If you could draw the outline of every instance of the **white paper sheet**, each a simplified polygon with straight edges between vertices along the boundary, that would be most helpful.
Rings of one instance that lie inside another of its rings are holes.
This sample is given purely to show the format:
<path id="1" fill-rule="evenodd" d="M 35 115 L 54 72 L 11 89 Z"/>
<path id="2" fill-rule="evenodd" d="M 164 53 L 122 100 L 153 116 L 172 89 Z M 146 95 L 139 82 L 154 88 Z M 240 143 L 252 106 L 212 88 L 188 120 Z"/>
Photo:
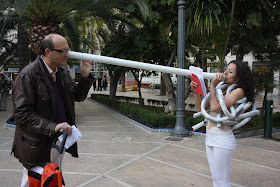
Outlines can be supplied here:
<path id="1" fill-rule="evenodd" d="M 67 149 L 74 144 L 77 140 L 81 138 L 82 134 L 80 132 L 76 127 L 76 126 L 73 125 L 72 128 L 72 132 L 71 136 L 68 136 L 66 140 L 65 147 Z M 59 135 L 59 139 L 62 143 L 63 137 L 63 135 L 61 135 L 60 137 Z"/>
<path id="2" fill-rule="evenodd" d="M 204 97 L 207 93 L 206 91 L 206 87 L 203 77 L 203 70 L 201 68 L 193 66 L 190 66 L 189 68 L 192 74 L 195 74 L 198 78 L 200 82 L 201 88 L 203 92 Z"/>

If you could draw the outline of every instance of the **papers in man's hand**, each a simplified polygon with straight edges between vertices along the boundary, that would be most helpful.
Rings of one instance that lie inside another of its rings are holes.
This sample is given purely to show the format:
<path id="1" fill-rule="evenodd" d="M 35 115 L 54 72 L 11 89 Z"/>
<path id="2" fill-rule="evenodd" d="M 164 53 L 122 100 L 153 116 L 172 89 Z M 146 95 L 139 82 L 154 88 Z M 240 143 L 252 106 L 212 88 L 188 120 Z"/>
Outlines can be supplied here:
<path id="1" fill-rule="evenodd" d="M 78 129 L 77 130 L 76 126 L 73 125 L 72 128 L 72 132 L 71 136 L 68 136 L 66 140 L 65 147 L 67 149 L 75 143 L 82 135 Z M 63 135 L 61 135 L 60 137 L 59 135 L 59 139 L 62 143 L 63 138 Z"/>
<path id="2" fill-rule="evenodd" d="M 206 88 L 203 77 L 203 70 L 200 68 L 192 66 L 190 66 L 190 70 L 192 74 L 192 77 L 193 81 L 197 83 L 197 87 L 195 89 L 194 87 L 194 92 L 195 92 L 203 96 L 204 96 L 208 93 L 206 93 Z"/>

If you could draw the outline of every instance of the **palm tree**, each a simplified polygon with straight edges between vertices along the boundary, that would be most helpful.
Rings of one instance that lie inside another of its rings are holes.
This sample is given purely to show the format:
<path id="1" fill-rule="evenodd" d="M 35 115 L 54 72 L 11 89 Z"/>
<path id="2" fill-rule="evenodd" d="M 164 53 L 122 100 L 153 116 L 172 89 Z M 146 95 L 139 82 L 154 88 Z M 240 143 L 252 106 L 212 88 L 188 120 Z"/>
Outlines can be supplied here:
<path id="1" fill-rule="evenodd" d="M 75 50 L 79 50 L 81 41 L 86 42 L 88 46 L 91 42 L 84 37 L 80 39 L 79 34 L 78 23 L 83 21 L 82 17 L 92 16 L 105 18 L 107 22 L 118 19 L 126 21 L 121 16 L 114 14 L 114 8 L 121 9 L 125 9 L 128 7 L 137 7 L 145 18 L 147 15 L 147 4 L 145 4 L 145 0 L 121 0 L 117 1 L 105 0 L 9 0 L 1 0 L 0 30 L 1 50 L 2 54 L 0 55 L 1 63 L 8 57 L 17 56 L 17 51 L 15 47 L 16 43 L 6 40 L 10 30 L 13 29 L 15 30 L 18 23 L 25 22 L 23 26 L 18 25 L 19 30 L 18 31 L 19 36 L 22 36 L 20 31 L 24 31 L 22 26 L 25 28 L 28 34 L 28 38 L 31 44 L 32 50 L 37 56 L 40 52 L 40 48 L 39 45 L 44 36 L 50 33 L 55 32 L 62 34 L 68 39 L 70 47 Z M 24 36 L 18 38 L 19 51 L 22 48 L 24 52 L 28 52 L 25 47 L 29 45 L 26 40 L 21 40 L 27 36 Z M 23 57 L 24 60 L 20 60 L 21 68 L 28 64 L 30 60 L 26 60 L 28 55 L 20 53 L 19 55 Z M 98 28 L 98 32 L 103 38 L 107 35 L 102 32 L 102 29 Z M 94 43 L 91 43 L 90 48 L 94 48 Z M 111 29 L 116 25 L 112 24 Z M 26 31 L 22 33 L 26 35 Z M 24 46 L 23 48 L 19 46 Z"/>
<path id="2" fill-rule="evenodd" d="M 105 41 L 109 40 L 110 34 L 112 32 L 108 26 L 107 22 L 102 18 L 98 17 L 85 17 L 83 21 L 79 22 L 79 30 L 81 38 L 81 42 L 83 43 L 83 51 L 88 53 L 92 53 L 95 51 L 100 52 L 103 47 L 104 47 Z"/>
<path id="3" fill-rule="evenodd" d="M 26 24 L 26 20 L 24 18 L 20 17 L 17 19 L 18 31 L 18 41 L 20 41 L 22 42 L 18 42 L 18 47 L 19 65 L 19 71 L 21 71 L 30 61 L 30 54 L 28 48 L 29 42 L 28 38 L 28 34 L 25 28 L 24 27 L 25 22 Z"/>
<path id="4" fill-rule="evenodd" d="M 145 1 L 141 0 L 122 0 L 118 1 L 104 0 L 15 0 L 14 6 L 17 13 L 28 21 L 29 35 L 32 50 L 36 55 L 40 54 L 40 42 L 47 34 L 56 32 L 63 34 L 69 37 L 78 35 L 78 30 L 76 26 L 74 29 L 69 29 L 69 26 L 75 26 L 75 21 L 80 15 L 89 16 L 87 15 L 96 16 L 110 18 L 114 18 L 113 8 L 122 8 L 132 4 L 138 5 L 144 14 L 145 10 Z M 74 42 L 70 42 L 70 46 L 76 50 L 78 50 L 79 44 L 78 40 L 74 38 Z M 67 35 L 67 32 L 76 32 L 69 35 Z M 89 14 L 85 14 L 86 11 Z"/>
<path id="5" fill-rule="evenodd" d="M 186 31 L 187 37 L 191 38 L 192 40 L 196 41 L 199 46 L 199 49 L 201 57 L 201 62 L 200 62 L 203 69 L 205 72 L 207 69 L 207 62 L 205 62 L 205 58 L 204 56 L 206 43 L 208 42 L 211 37 L 211 36 L 215 29 L 216 28 L 221 26 L 221 19 L 223 19 L 223 15 L 220 7 L 225 6 L 225 5 L 222 0 L 213 1 L 209 0 L 195 0 L 191 2 L 190 6 L 187 7 L 186 12 Z"/>
<path id="6" fill-rule="evenodd" d="M 16 43 L 16 41 L 14 40 L 16 37 L 14 33 L 14 32 L 16 29 L 17 18 L 18 16 L 6 10 L 7 7 L 2 4 L 1 3 L 0 10 L 0 66 L 5 67 L 3 66 L 10 62 L 13 58 L 17 56 Z M 8 17 L 9 17 L 9 19 L 5 19 Z M 1 68 L 0 70 L 1 72 Z"/>

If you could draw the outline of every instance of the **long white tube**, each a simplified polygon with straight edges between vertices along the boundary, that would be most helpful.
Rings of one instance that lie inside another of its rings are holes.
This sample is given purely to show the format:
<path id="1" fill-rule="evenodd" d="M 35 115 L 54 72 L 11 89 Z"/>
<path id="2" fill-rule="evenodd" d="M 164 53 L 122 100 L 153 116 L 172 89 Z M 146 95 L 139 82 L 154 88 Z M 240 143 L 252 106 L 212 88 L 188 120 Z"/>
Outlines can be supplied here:
<path id="1" fill-rule="evenodd" d="M 78 59 L 82 60 L 83 59 L 96 62 L 115 65 L 128 67 L 142 69 L 167 73 L 180 75 L 185 76 L 191 74 L 190 70 L 178 68 L 170 67 L 159 65 L 152 64 L 134 61 L 116 58 L 91 54 L 76 52 L 73 51 L 69 52 L 69 58 L 74 59 Z M 206 79 L 214 79 L 215 75 L 216 74 L 212 73 L 203 72 L 203 78 Z"/>
<path id="2" fill-rule="evenodd" d="M 69 54 L 69 58 L 82 60 L 83 59 L 102 63 L 115 65 L 128 67 L 148 70 L 161 72 L 186 76 L 191 74 L 190 70 L 183 69 L 164 66 L 140 62 L 109 57 L 77 52 L 71 51 Z M 220 123 L 230 118 L 234 118 L 238 112 L 231 110 L 232 114 L 226 109 L 224 112 L 226 113 L 226 117 L 217 116 L 218 118 L 213 117 L 205 111 L 205 104 L 210 98 L 209 92 L 202 101 L 201 106 L 202 111 L 201 111 L 203 116 L 209 120 L 214 121 Z M 237 120 L 229 125 L 234 125 L 233 128 L 234 129 L 238 128 L 246 124 L 254 115 L 258 115 L 260 111 L 256 111 L 254 106 L 253 111 L 240 115 L 234 120 Z M 203 79 L 214 79 L 215 75 L 214 73 L 203 72 Z M 197 129 L 205 125 L 207 120 L 203 121 L 193 127 L 193 129 Z M 222 83 L 218 84 L 216 89 L 223 89 L 224 85 Z M 242 103 L 246 102 L 246 98 L 243 98 L 236 103 Z M 243 121 L 235 125 L 236 121 L 241 120 L 239 119 L 244 119 Z M 228 93 L 232 90 L 229 88 Z M 201 115 L 198 113 L 196 117 Z M 221 104 L 224 104 L 222 100 Z M 220 95 L 222 94 L 217 94 Z"/>
<path id="3" fill-rule="evenodd" d="M 203 126 L 205 126 L 207 124 L 207 120 L 205 120 L 193 126 L 192 127 L 192 131 L 195 131 Z"/>

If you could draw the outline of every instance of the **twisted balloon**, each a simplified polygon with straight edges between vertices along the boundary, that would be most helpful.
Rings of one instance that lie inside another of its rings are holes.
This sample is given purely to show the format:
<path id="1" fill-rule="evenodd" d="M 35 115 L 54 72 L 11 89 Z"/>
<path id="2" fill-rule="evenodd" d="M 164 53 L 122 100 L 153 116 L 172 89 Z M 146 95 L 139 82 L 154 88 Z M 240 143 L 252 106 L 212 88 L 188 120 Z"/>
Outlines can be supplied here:
<path id="1" fill-rule="evenodd" d="M 229 111 L 224 101 L 224 96 L 222 92 L 222 90 L 226 88 L 227 86 L 228 85 L 223 82 L 221 82 L 217 85 L 216 90 L 216 96 L 220 104 L 222 111 L 217 113 L 216 117 L 210 115 L 210 110 L 206 110 L 205 107 L 206 103 L 209 101 L 210 97 L 210 93 L 207 94 L 204 98 L 201 103 L 201 112 L 198 112 L 194 114 L 193 115 L 194 118 L 198 117 L 202 115 L 206 118 L 201 122 L 197 124 L 192 127 L 193 130 L 196 130 L 207 124 L 208 120 L 217 123 L 217 127 L 221 127 L 222 124 L 231 125 L 233 125 L 232 130 L 234 130 L 243 126 L 251 120 L 253 116 L 260 114 L 260 111 L 256 109 L 256 100 L 254 100 L 253 107 L 251 102 L 247 102 L 247 98 L 245 97 L 237 101 L 233 106 L 229 107 Z M 238 85 L 234 84 L 227 88 L 225 96 L 226 95 L 227 95 Z M 250 107 L 251 107 L 251 111 L 247 111 Z M 238 106 L 235 109 L 234 106 Z M 223 113 L 224 115 L 221 114 Z"/>

